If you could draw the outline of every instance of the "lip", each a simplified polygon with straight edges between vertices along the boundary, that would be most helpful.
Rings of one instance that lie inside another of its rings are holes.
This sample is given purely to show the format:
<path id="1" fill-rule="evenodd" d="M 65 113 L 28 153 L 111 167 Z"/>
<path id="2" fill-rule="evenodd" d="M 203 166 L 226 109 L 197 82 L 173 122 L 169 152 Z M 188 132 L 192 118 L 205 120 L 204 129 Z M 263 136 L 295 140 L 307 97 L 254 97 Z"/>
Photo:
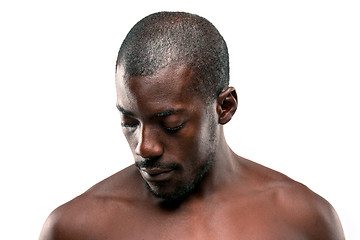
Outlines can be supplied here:
<path id="1" fill-rule="evenodd" d="M 174 169 L 170 168 L 165 168 L 167 169 L 161 168 L 141 168 L 142 176 L 143 176 L 145 180 L 152 182 L 161 181 L 165 181 L 170 179 L 174 172 Z"/>

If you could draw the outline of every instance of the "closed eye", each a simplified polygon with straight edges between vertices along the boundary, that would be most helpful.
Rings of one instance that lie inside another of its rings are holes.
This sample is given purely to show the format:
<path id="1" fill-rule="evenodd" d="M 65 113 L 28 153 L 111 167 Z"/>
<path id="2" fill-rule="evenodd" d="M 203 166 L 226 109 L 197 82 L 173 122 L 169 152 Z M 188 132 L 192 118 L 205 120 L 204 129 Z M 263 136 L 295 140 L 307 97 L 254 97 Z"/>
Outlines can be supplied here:
<path id="1" fill-rule="evenodd" d="M 129 124 L 121 122 L 121 126 L 122 126 L 126 128 L 134 128 L 138 126 L 138 123 L 135 123 Z"/>
<path id="2" fill-rule="evenodd" d="M 164 126 L 164 129 L 170 132 L 174 132 L 181 129 L 185 124 L 186 123 L 183 123 L 178 126 L 174 127 L 168 127 Z"/>

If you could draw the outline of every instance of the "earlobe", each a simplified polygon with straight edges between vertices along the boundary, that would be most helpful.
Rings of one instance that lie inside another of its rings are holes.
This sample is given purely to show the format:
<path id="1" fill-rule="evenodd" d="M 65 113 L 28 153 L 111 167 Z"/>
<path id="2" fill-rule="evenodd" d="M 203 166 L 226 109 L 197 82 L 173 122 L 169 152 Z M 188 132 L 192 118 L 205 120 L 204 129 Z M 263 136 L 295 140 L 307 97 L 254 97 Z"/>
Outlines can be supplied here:
<path id="1" fill-rule="evenodd" d="M 217 110 L 219 118 L 218 122 L 223 125 L 230 121 L 235 113 L 237 109 L 237 95 L 236 91 L 234 87 L 228 87 L 228 88 L 223 91 L 223 92 L 219 94 L 217 101 Z"/>

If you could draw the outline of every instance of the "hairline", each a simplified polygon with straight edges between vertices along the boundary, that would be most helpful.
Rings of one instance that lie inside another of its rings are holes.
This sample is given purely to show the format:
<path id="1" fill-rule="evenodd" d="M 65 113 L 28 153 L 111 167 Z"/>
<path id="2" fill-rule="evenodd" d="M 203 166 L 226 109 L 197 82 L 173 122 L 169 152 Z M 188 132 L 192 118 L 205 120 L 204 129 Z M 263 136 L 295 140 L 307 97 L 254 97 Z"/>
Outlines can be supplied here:
<path id="1" fill-rule="evenodd" d="M 118 73 L 119 68 L 122 68 L 123 73 L 122 77 L 128 79 L 131 77 L 152 77 L 158 75 L 161 71 L 171 67 L 179 68 L 180 67 L 185 67 L 191 70 L 191 81 L 189 90 L 194 94 L 197 94 L 200 100 L 207 106 L 211 104 L 214 100 L 216 100 L 219 95 L 224 89 L 221 90 L 221 92 L 214 94 L 207 94 L 198 87 L 205 89 L 205 86 L 203 86 L 203 81 L 201 80 L 196 81 L 196 73 L 193 68 L 189 64 L 184 61 L 177 61 L 175 60 L 171 61 L 166 65 L 156 70 L 153 74 L 145 75 L 146 76 L 131 75 L 126 71 L 124 59 L 122 59 L 116 63 L 115 74 L 119 74 Z"/>

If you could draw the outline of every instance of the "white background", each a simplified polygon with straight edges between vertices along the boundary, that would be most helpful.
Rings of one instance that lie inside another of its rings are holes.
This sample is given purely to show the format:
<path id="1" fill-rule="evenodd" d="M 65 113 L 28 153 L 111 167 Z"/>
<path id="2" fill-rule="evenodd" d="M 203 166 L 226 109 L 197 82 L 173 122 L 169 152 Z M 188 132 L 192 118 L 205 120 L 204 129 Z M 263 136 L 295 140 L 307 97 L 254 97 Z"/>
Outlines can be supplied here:
<path id="1" fill-rule="evenodd" d="M 118 111 L 115 107 L 114 68 L 118 48 L 130 28 L 145 15 L 162 10 L 178 10 L 196 13 L 210 20 L 221 32 L 228 44 L 231 64 L 231 84 L 237 88 L 239 99 L 239 108 L 235 118 L 225 129 L 230 146 L 240 155 L 284 173 L 292 178 L 305 184 L 330 202 L 338 212 L 348 239 L 360 239 L 359 208 L 360 112 L 360 86 L 360 9 L 357 1 L 284 1 L 208 1 L 84 1 L 24 1 L 0 2 L 0 114 L 0 174 L 1 194 L 0 215 L 0 239 L 36 239 L 47 216 L 54 208 L 80 194 L 99 181 L 132 163 L 132 157 L 121 131 Z"/>

